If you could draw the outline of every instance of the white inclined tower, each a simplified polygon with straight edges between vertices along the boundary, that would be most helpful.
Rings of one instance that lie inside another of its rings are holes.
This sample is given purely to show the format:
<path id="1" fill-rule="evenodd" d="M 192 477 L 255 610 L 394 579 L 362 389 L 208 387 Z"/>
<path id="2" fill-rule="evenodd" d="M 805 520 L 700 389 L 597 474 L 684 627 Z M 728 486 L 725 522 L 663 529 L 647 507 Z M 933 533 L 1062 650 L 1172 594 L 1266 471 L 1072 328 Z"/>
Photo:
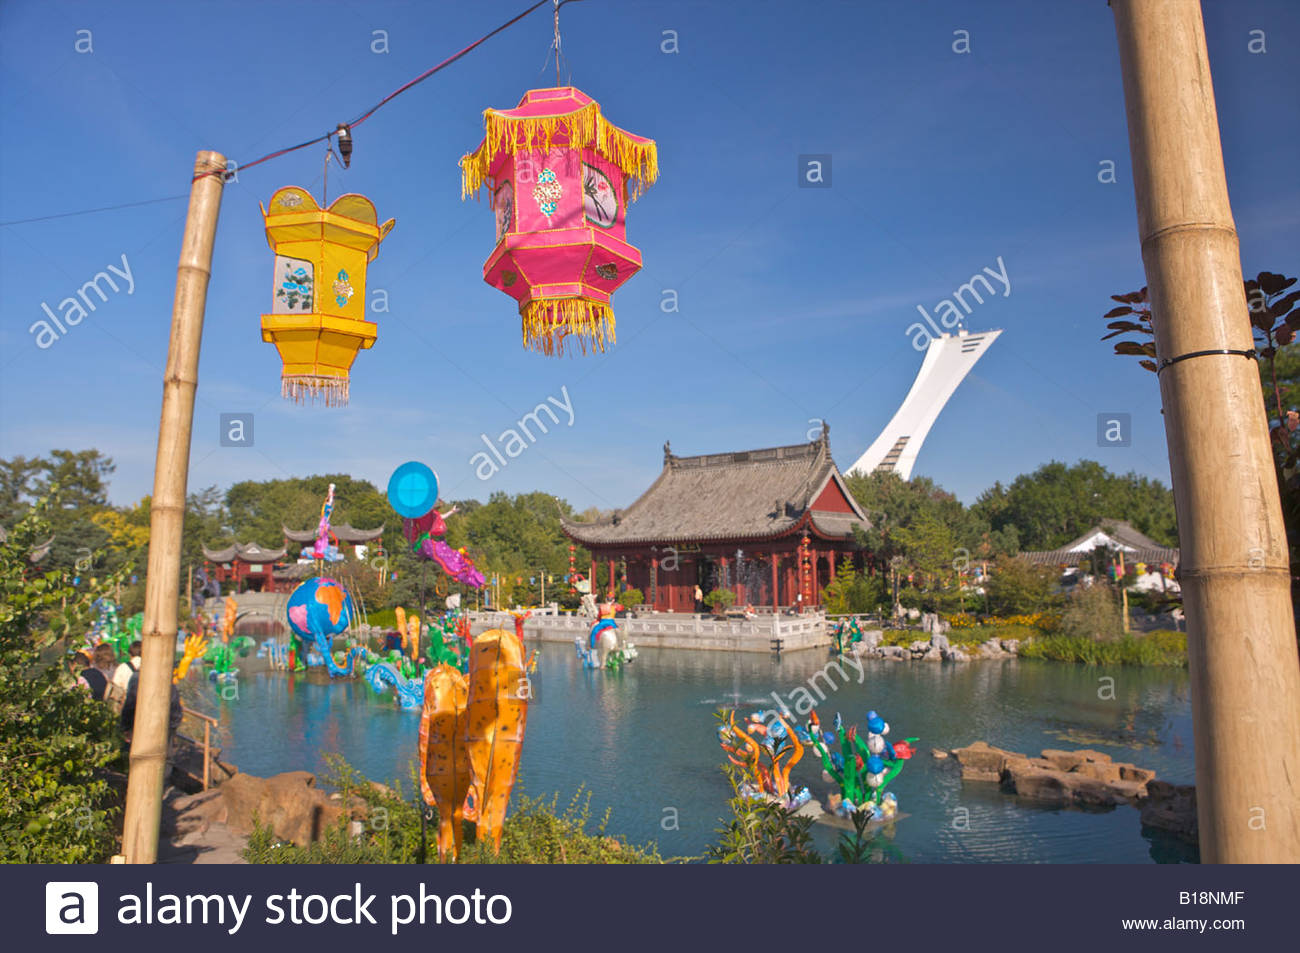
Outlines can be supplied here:
<path id="1" fill-rule="evenodd" d="M 932 338 L 919 371 L 906 397 L 888 424 L 868 449 L 848 470 L 868 473 L 874 470 L 893 470 L 905 480 L 909 479 L 924 440 L 939 414 L 961 382 L 1002 331 L 998 330 L 972 333 L 962 329 L 953 334 L 945 334 Z"/>

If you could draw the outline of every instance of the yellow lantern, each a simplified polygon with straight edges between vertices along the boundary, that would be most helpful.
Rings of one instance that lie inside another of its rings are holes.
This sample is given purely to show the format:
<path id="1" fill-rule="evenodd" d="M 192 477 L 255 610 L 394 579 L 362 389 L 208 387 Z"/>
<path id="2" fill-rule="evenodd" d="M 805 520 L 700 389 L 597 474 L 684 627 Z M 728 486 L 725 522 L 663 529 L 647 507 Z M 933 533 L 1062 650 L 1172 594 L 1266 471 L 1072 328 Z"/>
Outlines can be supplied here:
<path id="1" fill-rule="evenodd" d="M 380 224 L 371 200 L 358 194 L 344 194 L 323 210 L 307 190 L 293 186 L 280 188 L 262 210 L 268 243 L 276 255 L 272 313 L 261 316 L 262 340 L 275 344 L 283 362 L 282 396 L 298 401 L 323 399 L 327 406 L 346 405 L 349 394 L 349 372 L 359 350 L 371 348 L 377 336 L 377 324 L 366 320 L 366 269 L 396 221 L 392 219 Z"/>

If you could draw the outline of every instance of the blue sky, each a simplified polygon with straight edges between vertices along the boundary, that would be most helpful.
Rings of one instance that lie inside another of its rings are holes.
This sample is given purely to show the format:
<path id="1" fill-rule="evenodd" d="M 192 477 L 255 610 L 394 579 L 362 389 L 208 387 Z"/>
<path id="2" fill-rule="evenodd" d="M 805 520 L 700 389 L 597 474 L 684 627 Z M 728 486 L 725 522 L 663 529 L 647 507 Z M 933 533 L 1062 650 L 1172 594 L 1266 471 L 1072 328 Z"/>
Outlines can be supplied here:
<path id="1" fill-rule="evenodd" d="M 662 178 L 630 211 L 629 239 L 642 250 L 646 267 L 614 296 L 619 343 L 602 357 L 547 358 L 521 349 L 514 303 L 480 279 L 494 231 L 486 204 L 460 201 L 457 159 L 482 139 L 481 110 L 515 105 L 525 90 L 552 85 L 549 11 L 539 11 L 385 107 L 357 130 L 352 169 L 330 171 L 330 195 L 361 191 L 398 224 L 370 269 L 369 288 L 389 294 L 375 347 L 357 357 L 348 408 L 300 407 L 279 398 L 279 356 L 259 336 L 259 316 L 269 309 L 273 265 L 257 205 L 292 183 L 320 194 L 323 148 L 313 147 L 253 168 L 226 187 L 209 290 L 189 487 L 344 470 L 383 485 L 396 464 L 418 458 L 436 468 L 448 499 L 541 489 L 582 506 L 625 507 L 657 475 L 666 438 L 680 454 L 799 443 L 825 418 L 839 465 L 850 466 L 890 418 L 921 362 L 906 328 L 981 269 L 1004 259 L 1012 291 L 975 307 L 967 326 L 1006 330 L 938 419 L 915 468 L 966 500 L 1049 460 L 1088 458 L 1169 481 L 1156 379 L 1099 341 L 1110 295 L 1143 286 L 1113 17 L 1104 2 L 745 3 L 591 0 L 562 10 L 566 79 L 595 97 L 615 124 L 658 140 Z M 460 3 L 8 3 L 0 7 L 0 220 L 15 220 L 187 193 L 195 150 L 214 148 L 241 162 L 321 134 L 526 7 L 525 0 Z M 128 503 L 151 491 L 163 368 L 185 202 L 172 202 L 0 228 L 0 457 L 95 445 L 117 461 L 111 497 Z M 1204 6 L 1231 195 L 1247 274 L 1300 268 L 1300 97 L 1295 96 L 1300 5 L 1284 0 L 1207 0 Z M 124 254 L 134 281 L 48 348 L 39 349 L 28 327 Z M 477 479 L 471 457 L 543 400 L 568 398 L 575 412 L 487 481 Z M 219 447 L 219 414 L 253 412 L 255 447 Z M 1131 413 L 1133 447 L 1098 448 L 1097 414 Z M 796 188 L 799 154 L 831 154 L 832 188 Z M 969 31 L 971 53 L 953 52 L 956 30 Z M 1265 54 L 1250 54 L 1251 30 L 1264 30 Z M 679 312 L 661 311 L 665 288 L 677 292 Z M 1115 162 L 1115 184 L 1098 181 L 1105 160 Z"/>

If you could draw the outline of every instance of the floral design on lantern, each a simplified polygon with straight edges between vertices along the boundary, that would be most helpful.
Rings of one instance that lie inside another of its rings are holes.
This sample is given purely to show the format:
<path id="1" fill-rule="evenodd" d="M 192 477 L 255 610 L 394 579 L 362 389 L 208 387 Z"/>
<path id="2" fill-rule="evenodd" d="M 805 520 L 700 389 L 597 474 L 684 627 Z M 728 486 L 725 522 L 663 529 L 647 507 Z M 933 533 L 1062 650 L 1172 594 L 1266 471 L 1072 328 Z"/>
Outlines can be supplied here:
<path id="1" fill-rule="evenodd" d="M 484 266 L 484 280 L 514 298 L 518 303 L 525 346 L 548 354 L 563 353 L 565 346 L 602 351 L 615 341 L 615 324 L 610 302 L 612 293 L 641 269 L 641 252 L 626 241 L 626 206 L 659 176 L 655 141 L 622 130 L 605 120 L 598 103 L 573 86 L 528 91 L 515 109 L 489 109 L 484 112 L 485 137 L 476 150 L 461 159 L 463 196 L 477 195 L 482 187 L 489 186 L 496 225 L 496 246 Z M 534 203 L 512 201 L 515 195 L 532 195 Z"/>
<path id="2" fill-rule="evenodd" d="M 563 188 L 557 180 L 556 174 L 550 169 L 543 169 L 538 176 L 538 181 L 533 190 L 533 196 L 543 214 L 549 220 L 558 210 L 559 201 L 563 196 Z"/>
<path id="3" fill-rule="evenodd" d="M 333 285 L 333 290 L 336 296 L 336 304 L 340 307 L 345 306 L 354 293 L 354 289 L 350 283 L 346 270 L 340 270 L 336 280 Z"/>
<path id="4" fill-rule="evenodd" d="M 359 350 L 371 348 L 377 336 L 377 325 L 366 320 L 364 292 L 367 266 L 377 255 L 379 245 L 395 225 L 392 219 L 380 224 L 373 204 L 365 197 L 354 193 L 341 196 L 323 210 L 307 190 L 292 186 L 279 189 L 262 209 L 268 243 L 276 255 L 276 284 L 271 313 L 262 315 L 262 340 L 276 345 L 283 363 L 282 395 L 299 402 L 322 399 L 329 406 L 348 402 L 350 368 Z M 314 294 L 316 275 L 331 293 Z"/>

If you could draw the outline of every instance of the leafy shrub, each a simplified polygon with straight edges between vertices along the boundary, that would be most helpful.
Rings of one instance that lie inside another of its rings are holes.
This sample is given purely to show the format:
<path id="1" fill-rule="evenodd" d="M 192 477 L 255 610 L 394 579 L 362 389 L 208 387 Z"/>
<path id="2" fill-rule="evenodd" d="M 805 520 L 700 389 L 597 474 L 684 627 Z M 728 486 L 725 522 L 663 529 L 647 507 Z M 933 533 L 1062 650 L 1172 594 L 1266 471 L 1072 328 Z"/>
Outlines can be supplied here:
<path id="1" fill-rule="evenodd" d="M 1123 624 L 1117 595 L 1106 585 L 1079 586 L 1069 597 L 1061 616 L 1059 629 L 1062 635 L 1072 638 L 1089 638 L 1095 640 L 1115 640 L 1122 632 Z"/>
<path id="2" fill-rule="evenodd" d="M 720 841 L 707 849 L 705 856 L 708 863 L 723 864 L 817 864 L 823 861 L 814 847 L 811 834 L 812 818 L 794 814 L 779 804 L 747 797 L 740 793 L 741 773 L 729 764 L 725 770 L 733 789 L 733 796 L 729 801 L 733 819 L 717 831 Z"/>
<path id="3" fill-rule="evenodd" d="M 644 595 L 641 590 L 634 588 L 627 588 L 620 594 L 619 599 L 620 603 L 630 608 L 644 603 Z"/>
<path id="4" fill-rule="evenodd" d="M 986 586 L 990 611 L 998 615 L 1011 615 L 1037 612 L 1050 607 L 1057 601 L 1054 594 L 1057 577 L 1055 570 L 1034 565 L 1024 558 L 1000 559 Z"/>
<path id="5" fill-rule="evenodd" d="M 62 636 L 82 634 L 90 625 L 92 601 L 108 592 L 122 579 L 120 571 L 92 590 L 72 588 L 66 573 L 33 570 L 27 555 L 49 536 L 48 511 L 58 503 L 57 487 L 45 499 L 38 500 L 0 545 L 0 780 L 0 863 L 103 863 L 115 850 L 112 822 L 117 809 L 104 769 L 121 758 L 121 739 L 113 713 L 78 686 L 57 652 L 53 663 L 42 665 L 39 656 Z"/>
<path id="6" fill-rule="evenodd" d="M 710 591 L 704 598 L 705 603 L 713 608 L 716 613 L 720 613 L 733 604 L 736 598 L 735 593 L 730 590 L 722 589 Z"/>

